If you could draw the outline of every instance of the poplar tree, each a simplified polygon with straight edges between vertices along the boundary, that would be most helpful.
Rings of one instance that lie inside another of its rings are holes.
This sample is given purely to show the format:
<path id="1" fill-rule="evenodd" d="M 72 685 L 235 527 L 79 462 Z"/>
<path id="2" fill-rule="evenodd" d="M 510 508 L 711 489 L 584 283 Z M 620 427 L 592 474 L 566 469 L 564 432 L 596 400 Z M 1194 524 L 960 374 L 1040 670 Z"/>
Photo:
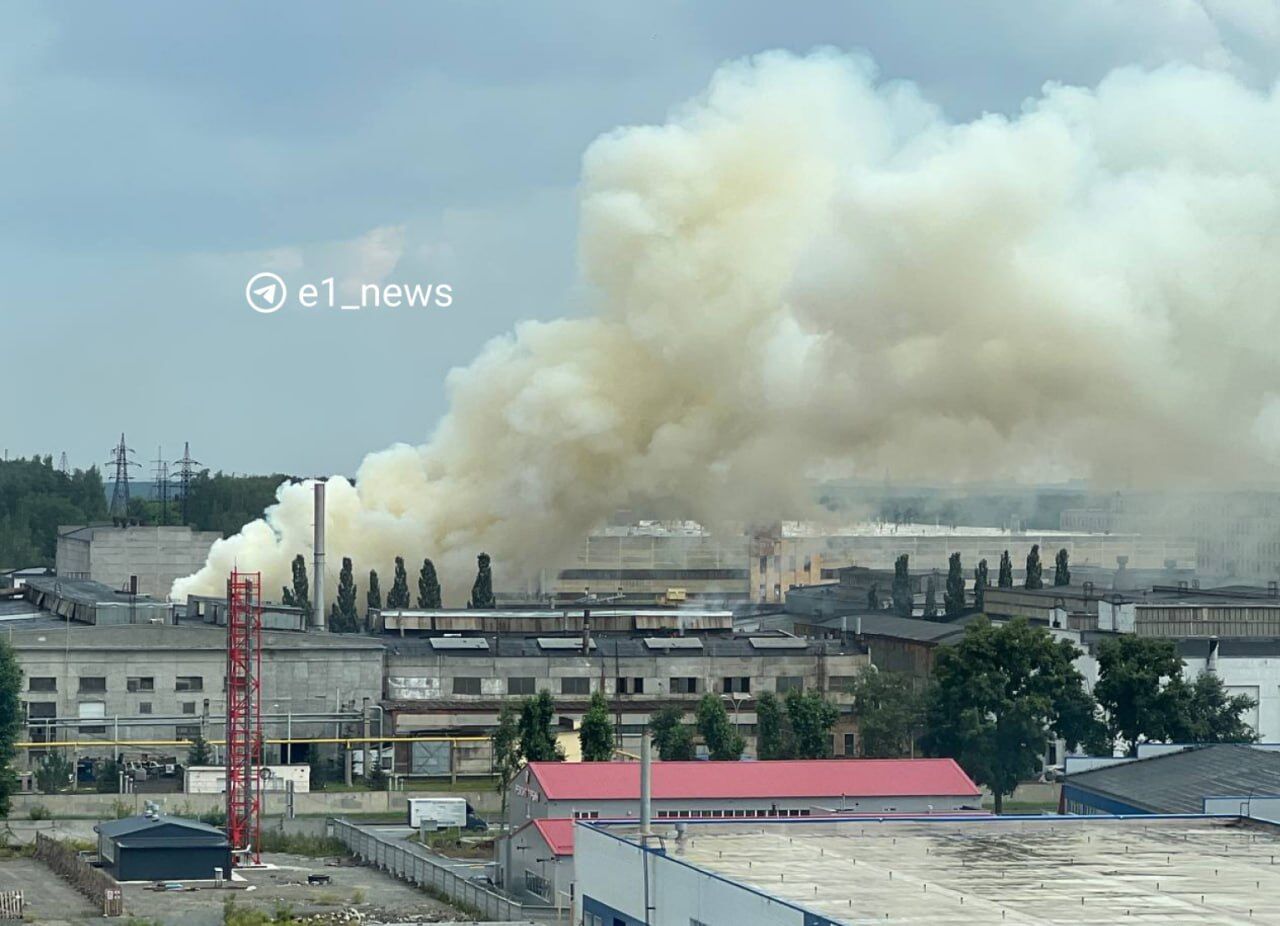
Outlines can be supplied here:
<path id="1" fill-rule="evenodd" d="M 981 612 L 985 607 L 985 592 L 988 582 L 988 570 L 987 561 L 985 558 L 980 560 L 975 571 L 974 598 L 974 607 Z"/>
<path id="2" fill-rule="evenodd" d="M 909 557 L 907 553 L 898 556 L 895 562 L 893 583 L 891 592 L 894 612 L 900 617 L 911 617 L 913 612 L 913 604 L 909 574 Z"/>
<path id="3" fill-rule="evenodd" d="M 344 557 L 340 571 L 336 599 L 331 614 L 330 627 L 331 631 L 348 633 L 357 631 L 359 626 L 357 607 L 357 590 L 354 581 L 352 560 L 348 557 Z"/>
<path id="4" fill-rule="evenodd" d="M 1002 553 L 999 566 L 997 586 L 1001 588 L 1013 587 L 1013 578 L 1011 561 L 1009 552 L 1006 548 Z"/>
<path id="5" fill-rule="evenodd" d="M 392 587 L 387 596 L 387 609 L 399 609 L 408 608 L 410 604 L 410 595 L 407 582 L 407 575 L 403 557 L 397 556 L 395 560 L 395 573 Z"/>
<path id="6" fill-rule="evenodd" d="M 376 570 L 370 570 L 369 577 L 369 585 L 367 593 L 367 610 L 382 610 L 382 599 L 381 595 L 378 575 Z"/>
<path id="7" fill-rule="evenodd" d="M 927 581 L 923 612 L 923 616 L 927 619 L 935 619 L 938 615 L 936 580 L 935 576 L 931 574 Z"/>
<path id="8" fill-rule="evenodd" d="M 441 607 L 442 591 L 432 559 L 427 558 L 423 561 L 418 580 L 418 597 L 417 606 L 421 609 L 437 609 Z"/>
<path id="9" fill-rule="evenodd" d="M 1055 562 L 1054 587 L 1070 585 L 1069 553 L 1066 548 L 1061 548 L 1058 553 Z"/>
<path id="10" fill-rule="evenodd" d="M 591 696 L 589 707 L 583 717 L 579 731 L 580 743 L 583 761 L 593 762 L 610 760 L 613 755 L 614 732 L 607 701 L 602 691 L 598 689 Z"/>
<path id="11" fill-rule="evenodd" d="M 961 556 L 959 552 L 953 552 L 949 558 L 949 568 L 944 597 L 944 608 L 947 616 L 954 616 L 963 612 L 966 604 L 965 597 L 964 579 L 961 564 Z"/>
<path id="12" fill-rule="evenodd" d="M 487 553 L 482 552 L 477 556 L 478 572 L 474 582 L 468 607 L 475 609 L 492 609 L 497 607 L 492 584 L 491 559 Z"/>
<path id="13" fill-rule="evenodd" d="M 1042 573 L 1042 566 L 1040 561 L 1039 544 L 1034 544 L 1026 557 L 1026 573 L 1024 587 L 1029 590 L 1034 590 L 1043 588 Z"/>

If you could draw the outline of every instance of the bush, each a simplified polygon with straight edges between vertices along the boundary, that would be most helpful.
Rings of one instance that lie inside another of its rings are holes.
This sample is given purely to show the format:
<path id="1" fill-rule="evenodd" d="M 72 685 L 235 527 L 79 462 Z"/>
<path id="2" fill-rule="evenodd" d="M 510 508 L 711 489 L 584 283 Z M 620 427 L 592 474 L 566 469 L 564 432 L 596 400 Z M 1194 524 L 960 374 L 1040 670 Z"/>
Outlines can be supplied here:
<path id="1" fill-rule="evenodd" d="M 45 754 L 41 759 L 35 773 L 36 785 L 42 793 L 49 794 L 56 793 L 69 786 L 72 778 L 73 770 L 71 763 L 61 751 L 52 751 Z"/>
<path id="2" fill-rule="evenodd" d="M 44 805 L 40 804 L 34 804 L 29 808 L 28 815 L 30 820 L 35 821 L 51 820 L 53 816 L 52 812 Z"/>
<path id="3" fill-rule="evenodd" d="M 216 808 L 202 814 L 198 817 L 199 821 L 206 824 L 217 827 L 225 827 L 227 819 L 225 809 L 221 808 Z"/>
<path id="4" fill-rule="evenodd" d="M 119 776 L 122 768 L 119 762 L 112 759 L 107 759 L 97 764 L 95 771 L 95 785 L 97 793 L 117 793 L 119 789 Z"/>

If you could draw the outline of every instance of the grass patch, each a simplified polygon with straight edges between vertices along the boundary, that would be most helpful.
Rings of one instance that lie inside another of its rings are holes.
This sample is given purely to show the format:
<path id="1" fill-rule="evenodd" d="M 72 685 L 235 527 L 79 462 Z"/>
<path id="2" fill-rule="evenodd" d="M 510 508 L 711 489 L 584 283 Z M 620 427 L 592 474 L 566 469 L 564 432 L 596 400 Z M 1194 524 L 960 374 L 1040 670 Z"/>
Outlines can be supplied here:
<path id="1" fill-rule="evenodd" d="M 264 852 L 292 854 L 315 858 L 348 855 L 348 849 L 341 841 L 333 837 L 298 834 L 287 834 L 278 830 L 271 829 L 261 831 L 259 849 Z"/>

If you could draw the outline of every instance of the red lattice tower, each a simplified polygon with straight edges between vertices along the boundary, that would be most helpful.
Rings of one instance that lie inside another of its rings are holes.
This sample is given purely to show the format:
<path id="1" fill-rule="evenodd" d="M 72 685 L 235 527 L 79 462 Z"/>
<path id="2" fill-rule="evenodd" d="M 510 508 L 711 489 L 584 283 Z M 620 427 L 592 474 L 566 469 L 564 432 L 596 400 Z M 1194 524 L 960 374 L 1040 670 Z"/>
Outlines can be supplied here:
<path id="1" fill-rule="evenodd" d="M 257 769 L 261 764 L 262 735 L 260 693 L 261 643 L 261 574 L 233 572 L 228 583 L 227 656 L 226 689 L 227 832 L 236 864 L 259 863 L 260 787 Z"/>

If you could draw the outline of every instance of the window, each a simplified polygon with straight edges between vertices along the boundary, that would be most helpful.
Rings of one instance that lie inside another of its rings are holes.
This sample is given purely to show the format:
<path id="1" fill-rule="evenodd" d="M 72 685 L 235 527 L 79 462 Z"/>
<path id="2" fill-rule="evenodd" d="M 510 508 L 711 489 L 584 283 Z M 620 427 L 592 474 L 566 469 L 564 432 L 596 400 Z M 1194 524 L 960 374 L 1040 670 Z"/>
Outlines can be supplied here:
<path id="1" fill-rule="evenodd" d="M 129 693 L 146 692 L 150 692 L 154 691 L 154 677 L 128 677 L 126 688 Z"/>
<path id="2" fill-rule="evenodd" d="M 181 702 L 181 713 L 188 715 L 194 715 L 196 712 L 196 702 Z"/>
<path id="3" fill-rule="evenodd" d="M 456 695 L 479 695 L 481 692 L 481 681 L 479 677 L 455 677 L 453 680 L 453 693 Z"/>
<path id="4" fill-rule="evenodd" d="M 746 694 L 750 692 L 750 677 L 745 676 L 741 677 L 724 677 L 722 689 L 724 693 L 737 693 Z"/>
<path id="5" fill-rule="evenodd" d="M 27 715 L 29 720 L 51 719 L 57 717 L 56 706 L 56 702 L 26 702 Z"/>
<path id="6" fill-rule="evenodd" d="M 182 692 L 190 692 L 203 691 L 203 676 L 178 676 L 175 680 L 175 691 Z"/>
<path id="7" fill-rule="evenodd" d="M 565 695 L 586 695 L 590 693 L 590 679 L 587 677 L 565 677 L 561 679 L 561 693 Z"/>
<path id="8" fill-rule="evenodd" d="M 105 719 L 105 701 L 81 701 L 78 706 L 78 716 L 81 721 L 100 721 Z M 79 726 L 79 732 L 83 734 L 102 734 L 106 732 L 106 725 L 98 724 L 84 725 Z"/>
<path id="9" fill-rule="evenodd" d="M 201 731 L 199 725 L 177 725 L 175 728 L 175 738 L 181 740 L 194 741 L 200 737 Z"/>
<path id="10" fill-rule="evenodd" d="M 803 691 L 803 676 L 779 676 L 776 680 L 776 692 L 783 693 L 793 691 Z"/>
<path id="11" fill-rule="evenodd" d="M 101 693 L 106 691 L 106 681 L 105 677 L 79 677 L 79 693 Z"/>
<path id="12" fill-rule="evenodd" d="M 616 681 L 616 692 L 619 694 L 644 694 L 644 677 L 619 677 Z"/>
<path id="13" fill-rule="evenodd" d="M 831 692 L 846 693 L 851 690 L 856 680 L 856 676 L 846 676 L 838 675 L 829 677 L 827 683 L 827 689 Z"/>
<path id="14" fill-rule="evenodd" d="M 144 702 L 139 702 L 138 707 L 139 714 L 148 715 L 152 714 L 152 702 L 148 701 L 142 701 Z"/>
<path id="15" fill-rule="evenodd" d="M 698 694 L 698 677 L 670 677 L 670 692 L 674 694 Z"/>
<path id="16" fill-rule="evenodd" d="M 843 733 L 843 755 L 851 757 L 856 755 L 856 733 Z"/>
<path id="17" fill-rule="evenodd" d="M 32 692 L 57 692 L 56 677 L 39 677 L 31 676 L 29 680 L 28 690 Z"/>
<path id="18" fill-rule="evenodd" d="M 532 677 L 509 677 L 507 680 L 507 690 L 509 695 L 533 695 L 535 692 L 535 679 Z"/>

